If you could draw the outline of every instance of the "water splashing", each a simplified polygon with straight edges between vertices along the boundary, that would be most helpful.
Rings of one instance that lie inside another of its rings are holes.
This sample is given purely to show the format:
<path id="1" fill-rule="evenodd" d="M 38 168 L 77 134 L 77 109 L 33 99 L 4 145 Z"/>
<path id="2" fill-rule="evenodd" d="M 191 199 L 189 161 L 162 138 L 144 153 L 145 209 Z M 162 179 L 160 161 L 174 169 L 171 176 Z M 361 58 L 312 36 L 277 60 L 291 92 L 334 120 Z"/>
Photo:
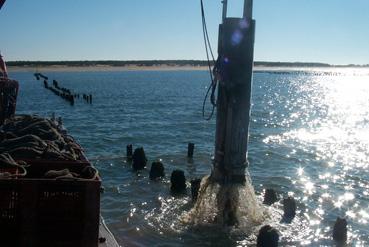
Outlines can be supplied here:
<path id="1" fill-rule="evenodd" d="M 224 225 L 233 225 L 237 227 L 245 229 L 247 233 L 253 228 L 259 225 L 267 218 L 267 214 L 263 207 L 259 203 L 256 197 L 252 186 L 250 177 L 248 173 L 246 173 L 246 181 L 244 185 L 238 184 L 232 184 L 222 185 L 212 182 L 208 175 L 202 180 L 198 198 L 193 208 L 182 218 L 185 222 L 197 225 L 215 224 Z"/>

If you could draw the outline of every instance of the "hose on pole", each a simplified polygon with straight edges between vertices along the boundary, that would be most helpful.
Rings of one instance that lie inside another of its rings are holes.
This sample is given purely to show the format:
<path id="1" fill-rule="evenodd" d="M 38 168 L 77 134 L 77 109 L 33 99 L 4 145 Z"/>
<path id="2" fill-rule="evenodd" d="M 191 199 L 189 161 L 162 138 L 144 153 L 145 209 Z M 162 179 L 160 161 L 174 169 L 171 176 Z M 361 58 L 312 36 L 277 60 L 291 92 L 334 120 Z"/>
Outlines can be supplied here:
<path id="1" fill-rule="evenodd" d="M 204 0 L 200 0 L 201 6 L 202 25 L 205 48 L 206 52 L 208 69 L 211 82 L 205 96 L 203 103 L 202 110 L 202 114 L 204 119 L 209 120 L 212 118 L 216 106 L 215 97 L 215 92 L 217 84 L 217 80 L 215 79 L 213 73 L 212 64 L 212 62 L 214 66 L 216 64 L 209 37 L 207 27 L 205 13 L 203 1 Z M 208 97 L 210 92 L 211 92 L 210 100 L 213 107 L 211 112 L 209 116 L 205 117 L 205 109 L 206 101 Z"/>

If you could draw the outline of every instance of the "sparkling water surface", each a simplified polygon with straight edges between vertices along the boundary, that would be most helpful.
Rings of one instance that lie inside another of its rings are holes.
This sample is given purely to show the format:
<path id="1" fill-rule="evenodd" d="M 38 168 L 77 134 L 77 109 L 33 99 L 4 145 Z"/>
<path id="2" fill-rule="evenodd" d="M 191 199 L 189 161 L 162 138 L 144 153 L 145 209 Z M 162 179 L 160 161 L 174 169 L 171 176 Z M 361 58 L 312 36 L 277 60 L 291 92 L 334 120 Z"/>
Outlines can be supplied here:
<path id="1" fill-rule="evenodd" d="M 54 79 L 58 80 L 60 85 L 79 92 L 93 94 L 93 104 L 89 105 L 80 100 L 73 107 L 43 87 L 42 81 L 36 81 L 30 72 L 14 72 L 9 75 L 20 82 L 20 94 L 18 100 L 18 113 L 36 114 L 49 117 L 53 112 L 62 118 L 67 129 L 83 146 L 88 157 L 100 171 L 105 189 L 101 199 L 101 213 L 120 244 L 127 246 L 252 246 L 256 238 L 241 229 L 225 229 L 215 226 L 188 226 L 180 218 L 193 207 L 189 194 L 179 198 L 170 196 L 169 181 L 171 170 L 184 169 L 188 180 L 209 174 L 214 146 L 215 120 L 205 121 L 202 117 L 202 101 L 208 85 L 208 74 L 204 71 L 123 71 L 118 72 L 48 72 L 49 84 Z M 270 217 L 263 223 L 275 226 L 281 232 L 281 246 L 332 246 L 331 234 L 335 219 L 339 216 L 347 218 L 349 227 L 349 246 L 369 246 L 369 71 L 364 69 L 337 69 L 330 73 L 321 73 L 321 69 L 290 73 L 257 72 L 254 76 L 249 152 L 250 172 L 256 194 L 261 198 L 264 188 L 273 188 L 277 190 L 281 198 L 292 194 L 298 201 L 298 215 L 291 224 L 280 223 L 282 206 L 279 202 L 268 208 Z M 148 169 L 135 174 L 124 157 L 126 144 L 144 147 L 149 160 Z M 161 181 L 149 181 L 148 176 L 150 165 L 153 160 L 161 160 L 165 165 L 167 177 Z M 191 161 L 186 158 L 188 141 L 195 143 L 195 155 Z"/>

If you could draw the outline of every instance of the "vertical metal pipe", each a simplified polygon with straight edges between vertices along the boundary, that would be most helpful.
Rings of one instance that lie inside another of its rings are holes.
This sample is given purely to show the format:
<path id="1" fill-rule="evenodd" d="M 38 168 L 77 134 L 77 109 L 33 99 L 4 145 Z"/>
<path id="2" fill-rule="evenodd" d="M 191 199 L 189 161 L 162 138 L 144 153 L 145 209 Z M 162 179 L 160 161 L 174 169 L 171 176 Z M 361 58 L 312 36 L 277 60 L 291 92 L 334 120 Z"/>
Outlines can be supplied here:
<path id="1" fill-rule="evenodd" d="M 223 8 L 222 18 L 222 22 L 223 24 L 227 16 L 227 4 L 228 0 L 222 0 Z"/>
<path id="2" fill-rule="evenodd" d="M 243 17 L 248 19 L 252 19 L 252 14 L 253 4 L 253 0 L 245 0 L 244 3 L 244 8 Z"/>

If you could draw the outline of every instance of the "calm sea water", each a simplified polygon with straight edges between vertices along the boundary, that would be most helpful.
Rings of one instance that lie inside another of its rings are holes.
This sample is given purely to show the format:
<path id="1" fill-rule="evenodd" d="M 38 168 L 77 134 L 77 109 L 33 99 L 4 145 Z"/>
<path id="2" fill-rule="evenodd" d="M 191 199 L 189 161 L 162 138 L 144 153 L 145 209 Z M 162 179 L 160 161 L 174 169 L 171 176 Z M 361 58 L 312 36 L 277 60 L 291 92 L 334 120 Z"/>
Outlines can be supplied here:
<path id="1" fill-rule="evenodd" d="M 182 223 L 178 218 L 192 207 L 190 198 L 186 196 L 179 198 L 172 197 L 169 192 L 169 179 L 171 171 L 178 168 L 184 170 L 188 179 L 204 176 L 210 173 L 214 142 L 215 120 L 207 121 L 202 119 L 202 102 L 208 83 L 208 74 L 203 71 L 125 71 L 121 72 L 47 72 L 50 79 L 57 79 L 61 85 L 81 93 L 92 93 L 93 105 L 86 104 L 81 100 L 73 107 L 43 88 L 42 82 L 35 80 L 32 73 L 20 72 L 11 73 L 12 77 L 20 81 L 21 88 L 18 103 L 18 113 L 33 113 L 48 117 L 53 113 L 63 118 L 66 128 L 84 147 L 87 155 L 100 171 L 105 189 L 101 202 L 101 211 L 112 231 L 123 246 L 246 246 L 253 242 L 253 238 L 239 232 L 235 234 L 212 226 L 193 228 Z M 350 246 L 365 246 L 369 245 L 369 86 L 369 70 L 346 70 L 336 75 L 312 73 L 277 74 L 264 72 L 254 74 L 252 115 L 249 150 L 250 171 L 256 194 L 261 196 L 264 188 L 275 188 L 282 198 L 292 194 L 298 200 L 298 216 L 290 225 L 280 224 L 280 213 L 274 214 L 268 222 L 277 227 L 282 235 L 282 246 L 307 246 L 332 245 L 330 238 L 333 224 L 337 216 L 348 218 Z M 151 182 L 148 178 L 148 169 L 136 174 L 124 159 L 126 144 L 144 147 L 150 161 L 161 159 L 165 166 L 167 176 L 162 182 Z M 186 160 L 187 142 L 194 142 L 196 146 L 193 160 Z M 281 212 L 281 205 L 277 202 L 270 211 Z"/>

